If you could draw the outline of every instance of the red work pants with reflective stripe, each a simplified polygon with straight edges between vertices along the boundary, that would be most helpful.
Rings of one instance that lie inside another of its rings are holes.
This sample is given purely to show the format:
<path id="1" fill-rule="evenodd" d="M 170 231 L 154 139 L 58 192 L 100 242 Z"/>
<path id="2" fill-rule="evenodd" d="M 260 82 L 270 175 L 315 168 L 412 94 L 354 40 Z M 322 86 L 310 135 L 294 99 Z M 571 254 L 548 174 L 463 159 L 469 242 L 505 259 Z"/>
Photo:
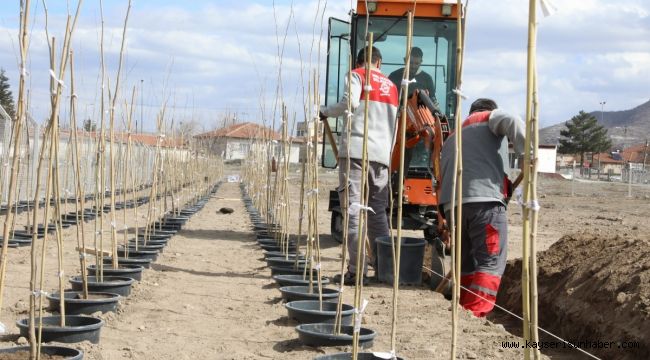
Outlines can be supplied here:
<path id="1" fill-rule="evenodd" d="M 486 203 L 467 203 L 463 205 L 462 234 L 461 261 L 461 287 L 460 304 L 466 309 L 472 311 L 475 316 L 482 317 L 492 311 L 505 267 L 507 256 L 507 219 L 506 208 L 503 204 L 496 202 Z"/>

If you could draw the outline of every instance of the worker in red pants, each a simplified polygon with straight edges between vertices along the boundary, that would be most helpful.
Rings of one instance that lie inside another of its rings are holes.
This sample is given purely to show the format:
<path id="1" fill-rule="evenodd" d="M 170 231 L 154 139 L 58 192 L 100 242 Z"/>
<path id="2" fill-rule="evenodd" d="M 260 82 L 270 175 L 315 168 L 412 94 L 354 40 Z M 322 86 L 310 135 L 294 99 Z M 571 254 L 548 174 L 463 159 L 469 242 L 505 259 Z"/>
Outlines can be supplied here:
<path id="1" fill-rule="evenodd" d="M 507 200 L 512 185 L 506 173 L 509 168 L 508 153 L 508 139 L 513 144 L 515 153 L 519 155 L 524 152 L 525 126 L 521 119 L 497 108 L 496 103 L 490 99 L 478 99 L 470 106 L 470 114 L 462 124 L 463 147 L 462 200 L 463 211 L 462 219 L 456 221 L 462 232 L 461 245 L 461 284 L 460 305 L 473 312 L 475 316 L 482 317 L 492 311 L 505 267 L 507 256 Z M 441 163 L 442 179 L 440 201 L 447 219 L 451 216 L 452 177 L 455 171 L 454 164 L 456 143 L 454 136 L 449 136 L 441 151 Z"/>

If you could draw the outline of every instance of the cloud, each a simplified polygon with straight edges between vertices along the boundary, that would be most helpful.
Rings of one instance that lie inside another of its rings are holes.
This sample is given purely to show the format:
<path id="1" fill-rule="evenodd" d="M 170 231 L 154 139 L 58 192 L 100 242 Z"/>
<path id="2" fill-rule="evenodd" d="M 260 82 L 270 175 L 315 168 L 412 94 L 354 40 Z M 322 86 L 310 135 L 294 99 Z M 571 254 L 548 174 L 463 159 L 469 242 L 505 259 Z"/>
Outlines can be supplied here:
<path id="1" fill-rule="evenodd" d="M 226 111 L 237 112 L 246 120 L 261 121 L 260 107 L 265 105 L 264 114 L 268 117 L 273 111 L 279 74 L 278 48 L 290 19 L 281 68 L 283 99 L 301 117 L 304 81 L 311 78 L 311 68 L 317 68 L 320 49 L 320 77 L 324 78 L 326 38 L 318 39 L 327 33 L 327 19 L 330 15 L 346 20 L 350 4 L 349 0 L 329 0 L 321 29 L 322 0 L 298 1 L 278 0 L 274 11 L 271 1 L 196 1 L 184 3 L 169 0 L 151 1 L 135 1 L 129 22 L 122 94 L 127 96 L 134 85 L 138 89 L 143 85 L 146 124 L 152 130 L 156 112 L 166 98 L 177 110 L 173 116 L 199 116 L 207 128 L 217 123 L 217 118 Z M 593 110 L 605 99 L 610 110 L 621 110 L 633 107 L 650 98 L 647 85 L 650 74 L 650 5 L 647 0 L 600 0 L 556 1 L 558 12 L 552 17 L 539 19 L 538 61 L 541 119 L 543 126 L 564 121 L 582 109 Z M 465 57 L 464 92 L 473 97 L 493 96 L 501 106 L 521 115 L 525 110 L 527 26 L 527 3 L 519 0 L 470 1 Z M 97 117 L 99 100 L 99 9 L 94 2 L 85 2 L 73 43 L 75 50 L 75 70 L 81 115 Z M 42 8 L 33 12 L 35 21 L 30 52 L 30 67 L 33 111 L 37 120 L 45 119 L 49 110 L 48 95 L 48 57 L 43 26 Z M 105 1 L 105 57 L 107 70 L 114 82 L 126 1 Z M 17 79 L 16 48 L 18 10 L 16 4 L 0 9 L 0 47 L 11 50 L 0 53 L 0 66 L 7 68 L 14 90 Z M 65 7 L 57 1 L 50 5 L 50 29 L 59 38 L 65 22 Z"/>

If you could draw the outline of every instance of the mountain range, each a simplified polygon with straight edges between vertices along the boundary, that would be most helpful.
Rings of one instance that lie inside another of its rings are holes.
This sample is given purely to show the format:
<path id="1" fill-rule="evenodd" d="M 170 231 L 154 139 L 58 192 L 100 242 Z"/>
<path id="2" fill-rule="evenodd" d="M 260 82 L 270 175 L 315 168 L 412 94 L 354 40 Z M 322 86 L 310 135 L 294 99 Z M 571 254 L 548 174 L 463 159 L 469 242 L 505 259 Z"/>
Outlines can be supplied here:
<path id="1" fill-rule="evenodd" d="M 621 148 L 644 143 L 650 139 L 650 100 L 632 109 L 620 111 L 593 111 L 589 113 L 595 117 L 601 125 L 608 129 L 608 134 L 615 148 Z M 559 143 L 560 131 L 565 129 L 565 121 L 539 130 L 540 144 L 554 145 Z"/>

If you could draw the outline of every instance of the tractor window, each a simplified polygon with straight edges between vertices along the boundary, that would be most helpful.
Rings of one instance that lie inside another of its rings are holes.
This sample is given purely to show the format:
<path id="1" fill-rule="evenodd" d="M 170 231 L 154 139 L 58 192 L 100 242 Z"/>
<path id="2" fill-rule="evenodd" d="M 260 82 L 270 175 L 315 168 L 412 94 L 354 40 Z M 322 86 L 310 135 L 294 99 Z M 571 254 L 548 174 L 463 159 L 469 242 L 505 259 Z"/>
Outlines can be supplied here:
<path id="1" fill-rule="evenodd" d="M 326 82 L 325 105 L 335 104 L 340 100 L 344 93 L 344 84 L 349 67 L 349 54 L 350 50 L 349 39 L 350 28 L 349 23 L 335 18 L 329 18 L 329 25 L 328 49 Z M 323 136 L 323 145 L 321 163 L 323 167 L 330 168 L 335 168 L 337 165 L 337 160 L 334 155 L 333 148 L 327 136 Z M 342 130 L 343 118 L 328 118 L 327 120 L 333 133 L 335 138 Z"/>
<path id="2" fill-rule="evenodd" d="M 455 97 L 451 91 L 455 84 L 455 52 L 456 22 L 448 20 L 416 18 L 414 22 L 413 37 L 413 46 L 418 47 L 423 50 L 423 60 L 419 70 L 426 73 L 432 78 L 435 94 L 435 98 L 438 102 L 442 111 L 449 117 L 453 117 L 455 109 Z M 374 32 L 375 40 L 374 45 L 381 51 L 383 60 L 381 69 L 384 74 L 389 75 L 399 69 L 403 69 L 406 43 L 406 18 L 371 17 L 368 31 Z M 365 17 L 359 16 L 354 18 L 357 37 L 354 40 L 354 56 L 365 44 L 364 40 L 365 30 Z"/>

